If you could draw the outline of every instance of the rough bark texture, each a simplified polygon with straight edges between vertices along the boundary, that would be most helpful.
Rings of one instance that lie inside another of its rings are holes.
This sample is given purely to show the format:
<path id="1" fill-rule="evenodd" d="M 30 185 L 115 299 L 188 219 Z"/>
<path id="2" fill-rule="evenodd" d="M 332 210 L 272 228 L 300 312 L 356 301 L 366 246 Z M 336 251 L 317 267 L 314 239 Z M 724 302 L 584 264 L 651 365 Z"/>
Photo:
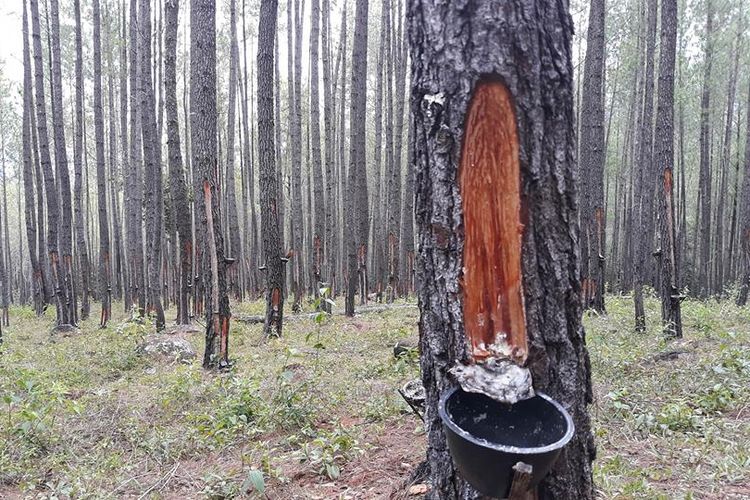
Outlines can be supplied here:
<path id="1" fill-rule="evenodd" d="M 529 350 L 528 365 L 534 377 L 534 387 L 551 395 L 571 411 L 577 431 L 540 487 L 540 498 L 571 499 L 593 498 L 592 469 L 594 446 L 586 407 L 592 398 L 588 358 L 582 325 L 579 274 L 576 172 L 571 52 L 572 23 L 567 3 L 517 2 L 486 2 L 467 11 L 460 4 L 410 0 L 407 14 L 412 61 L 412 112 L 415 120 L 416 218 L 419 234 L 417 277 L 419 282 L 421 367 L 426 394 L 426 418 L 433 498 L 473 498 L 477 497 L 458 475 L 449 456 L 437 409 L 439 395 L 454 384 L 447 372 L 456 360 L 467 360 L 468 354 L 464 332 L 461 287 L 464 228 L 457 175 L 466 114 L 475 85 L 484 79 L 495 78 L 505 83 L 513 98 L 518 128 L 522 202 L 526 205 L 521 264 Z"/>
<path id="2" fill-rule="evenodd" d="M 230 63 L 227 120 L 226 182 L 228 222 L 228 256 L 236 259 L 237 264 L 233 264 L 230 269 L 230 281 L 236 297 L 241 300 L 242 296 L 242 279 L 240 272 L 243 254 L 241 246 L 239 222 L 237 207 L 235 187 L 235 136 L 234 131 L 237 87 L 238 81 L 238 67 L 239 52 L 236 31 L 236 9 L 235 0 L 231 0 L 230 5 Z"/>
<path id="3" fill-rule="evenodd" d="M 357 0 L 356 7 L 354 38 L 352 52 L 352 76 L 350 122 L 350 150 L 347 195 L 348 199 L 345 229 L 347 244 L 347 278 L 348 282 L 345 308 L 346 314 L 350 316 L 354 314 L 354 300 L 358 287 L 358 283 L 363 302 L 366 294 L 366 269 L 368 229 L 367 210 L 368 206 L 367 195 L 367 176 L 365 142 L 366 120 L 367 34 L 368 4 L 367 0 Z"/>
<path id="4" fill-rule="evenodd" d="M 311 265 L 314 295 L 318 296 L 319 284 L 322 280 L 322 269 L 325 263 L 325 206 L 323 170 L 321 158 L 320 110 L 319 99 L 319 72 L 318 67 L 320 28 L 320 0 L 311 0 L 310 62 L 310 126 L 311 158 L 314 212 L 307 215 L 314 218 L 313 229 L 311 236 L 313 253 L 311 257 Z"/>
<path id="5" fill-rule="evenodd" d="M 67 314 L 68 310 L 64 301 L 63 290 L 60 281 L 60 268 L 58 254 L 59 198 L 49 150 L 49 141 L 47 125 L 46 102 L 44 88 L 44 70 L 39 18 L 38 0 L 30 0 L 32 32 L 32 40 L 35 75 L 34 82 L 39 161 L 43 175 L 47 206 L 47 252 L 49 259 L 51 286 L 57 309 L 57 325 L 69 324 L 70 319 Z"/>
<path id="6" fill-rule="evenodd" d="M 146 244 L 146 267 L 148 288 L 147 299 L 147 308 L 155 314 L 155 329 L 160 332 L 165 326 L 165 318 L 161 300 L 162 281 L 161 264 L 162 253 L 161 249 L 163 224 L 162 215 L 162 181 L 160 153 L 161 147 L 157 126 L 154 88 L 152 83 L 151 44 L 151 21 L 150 0 L 139 0 L 139 23 L 140 41 L 139 45 L 141 100 L 140 104 L 142 137 L 144 164 L 144 184 L 146 224 L 145 228 Z"/>
<path id="7" fill-rule="evenodd" d="M 742 203 L 740 209 L 740 217 L 739 224 L 740 228 L 739 235 L 742 256 L 740 288 L 736 302 L 738 306 L 742 306 L 746 305 L 748 297 L 748 291 L 750 288 L 750 196 L 747 194 L 750 193 L 750 111 L 747 115 L 746 140 L 744 166 L 744 173 L 742 185 Z M 750 110 L 750 90 L 749 88 L 747 101 L 748 103 L 748 110 Z"/>
<path id="8" fill-rule="evenodd" d="M 657 0 L 648 0 L 647 25 L 642 117 L 639 129 L 639 144 L 638 168 L 634 185 L 634 214 L 637 231 L 630 231 L 635 254 L 633 275 L 635 328 L 639 333 L 645 331 L 646 323 L 642 286 L 648 282 L 650 257 L 652 245 L 653 197 L 652 181 L 655 177 L 653 166 L 653 123 L 654 59 L 657 17 Z"/>
<path id="9" fill-rule="evenodd" d="M 90 311 L 89 295 L 90 283 L 90 262 L 86 244 L 85 226 L 82 207 L 83 185 L 82 169 L 83 165 L 83 100 L 84 90 L 81 22 L 80 1 L 75 0 L 74 4 L 75 18 L 75 44 L 76 50 L 75 73 L 76 84 L 75 97 L 75 124 L 74 157 L 74 220 L 76 243 L 81 279 L 81 294 L 80 317 L 84 320 L 88 318 Z"/>
<path id="10" fill-rule="evenodd" d="M 277 8 L 277 0 L 262 0 L 260 5 L 258 52 L 257 58 L 258 70 L 258 129 L 259 151 L 259 179 L 260 189 L 262 253 L 266 270 L 266 311 L 263 334 L 281 336 L 282 330 L 284 295 L 284 267 L 279 212 L 278 174 L 275 162 L 274 129 L 274 78 L 273 74 L 274 60 L 274 41 L 276 34 Z"/>
<path id="11" fill-rule="evenodd" d="M 73 277 L 72 246 L 72 218 L 71 195 L 67 154 L 64 130 L 64 122 L 61 67 L 60 30 L 58 0 L 50 0 L 50 6 L 52 53 L 52 85 L 54 90 L 52 102 L 52 117 L 55 152 L 56 178 L 60 195 L 60 215 L 59 248 L 61 259 L 61 296 L 60 300 L 65 310 L 66 323 L 74 324 L 77 322 L 76 301 Z"/>
<path id="12" fill-rule="evenodd" d="M 677 0 L 661 0 L 661 34 L 656 137 L 656 159 L 662 175 L 657 180 L 657 185 L 660 189 L 661 212 L 660 216 L 661 246 L 659 253 L 661 265 L 661 283 L 662 321 L 664 330 L 667 335 L 674 337 L 682 337 L 682 326 L 680 304 L 680 282 L 679 269 L 680 257 L 676 243 L 673 175 L 674 157 L 674 78 L 677 19 Z"/>
<path id="13" fill-rule="evenodd" d="M 138 306 L 139 315 L 144 317 L 146 310 L 146 290 L 144 279 L 143 231 L 142 227 L 143 183 L 140 96 L 140 65 L 138 59 L 139 38 L 138 31 L 137 0 L 130 0 L 130 11 L 129 38 L 130 41 L 129 54 L 130 113 L 129 170 L 126 178 L 130 184 L 126 201 L 127 213 L 128 267 L 131 273 L 130 281 L 132 289 L 131 295 Z"/>
<path id="14" fill-rule="evenodd" d="M 583 81 L 583 94 L 581 104 L 580 144 L 581 210 L 581 256 L 584 308 L 592 308 L 598 312 L 604 312 L 605 256 L 606 218 L 604 208 L 604 169 L 606 152 L 605 147 L 604 116 L 604 92 L 605 0 L 591 0 L 590 8 Z"/>
<path id="15" fill-rule="evenodd" d="M 301 301 L 304 290 L 304 273 L 302 259 L 304 230 L 302 188 L 302 126 L 301 87 L 302 13 L 304 5 L 304 0 L 294 0 L 294 28 L 288 25 L 288 32 L 294 31 L 294 51 L 289 53 L 294 62 L 293 93 L 294 97 L 293 106 L 290 110 L 291 116 L 291 148 L 292 152 L 291 175 L 292 206 L 291 215 L 292 239 L 293 251 L 292 292 L 294 296 L 293 311 L 298 310 L 301 306 Z"/>
<path id="16" fill-rule="evenodd" d="M 94 83 L 93 88 L 95 140 L 96 174 L 97 180 L 99 239 L 99 298 L 102 306 L 100 320 L 100 327 L 106 327 L 111 313 L 111 269 L 109 233 L 109 222 L 107 212 L 107 194 L 104 149 L 104 128 L 102 98 L 101 51 L 101 21 L 99 0 L 93 0 L 93 9 Z"/>
<path id="17" fill-rule="evenodd" d="M 26 2 L 23 4 L 23 68 L 24 72 L 22 134 L 23 170 L 24 199 L 26 204 L 25 217 L 26 231 L 30 261 L 33 275 L 34 305 L 37 315 L 41 314 L 45 300 L 44 293 L 43 274 L 37 246 L 38 230 L 37 226 L 34 187 L 34 173 L 31 136 L 32 128 L 32 113 L 33 115 L 31 64 L 29 45 L 28 18 Z M 37 200 L 42 198 L 43 193 L 37 192 Z"/>
<path id="18" fill-rule="evenodd" d="M 166 0 L 165 24 L 166 28 L 164 62 L 166 122 L 171 202 L 179 240 L 178 246 L 180 267 L 177 283 L 177 324 L 190 324 L 190 314 L 189 301 L 191 292 L 193 244 L 190 211 L 182 162 L 177 104 L 176 75 L 176 49 L 179 8 L 179 0 Z"/>
<path id="19" fill-rule="evenodd" d="M 698 259 L 694 259 L 698 272 L 697 292 L 700 297 L 707 297 L 710 287 L 709 283 L 711 264 L 711 198 L 712 188 L 710 166 L 710 143 L 711 139 L 710 120 L 711 77 L 713 57 L 713 7 L 712 0 L 706 0 L 706 14 L 705 37 L 706 37 L 703 87 L 701 95 L 700 132 L 700 158 L 698 196 L 700 228 L 700 237 L 696 231 L 700 250 Z M 694 230 L 698 231 L 698 225 Z"/>
<path id="20" fill-rule="evenodd" d="M 206 341 L 203 362 L 205 368 L 224 367 L 228 365 L 228 341 L 230 314 L 227 290 L 223 236 L 219 203 L 220 199 L 217 176 L 217 113 L 216 90 L 216 35 L 215 24 L 216 8 L 214 0 L 192 0 L 190 12 L 191 37 L 191 55 L 190 84 L 192 161 L 198 181 L 195 196 L 199 210 L 200 230 L 204 235 L 205 248 L 201 252 L 201 267 L 205 292 L 204 296 L 206 328 Z"/>

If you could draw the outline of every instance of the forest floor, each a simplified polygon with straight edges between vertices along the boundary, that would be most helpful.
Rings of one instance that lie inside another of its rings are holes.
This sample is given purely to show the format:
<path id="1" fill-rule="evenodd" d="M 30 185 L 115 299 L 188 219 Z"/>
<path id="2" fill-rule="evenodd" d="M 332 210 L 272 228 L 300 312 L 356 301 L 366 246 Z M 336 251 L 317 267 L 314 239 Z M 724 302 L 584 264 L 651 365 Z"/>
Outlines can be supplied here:
<path id="1" fill-rule="evenodd" d="M 30 309 L 13 308 L 0 353 L 0 498 L 230 498 L 265 490 L 264 498 L 408 498 L 408 479 L 424 456 L 425 436 L 421 421 L 412 414 L 395 389 L 419 374 L 416 351 L 396 360 L 392 349 L 397 340 L 416 339 L 417 308 L 409 306 L 371 312 L 349 319 L 337 314 L 318 324 L 311 315 L 288 321 L 282 339 L 263 340 L 260 325 L 233 321 L 230 340 L 231 371 L 210 374 L 199 367 L 203 346 L 202 332 L 178 333 L 192 344 L 199 356 L 191 365 L 137 355 L 135 347 L 152 327 L 129 321 L 119 306 L 108 329 L 97 328 L 98 309 L 74 334 L 50 334 L 54 313 L 38 319 Z M 622 297 L 607 297 L 608 316 L 587 315 L 585 319 L 596 397 L 591 411 L 598 451 L 594 478 L 601 498 L 750 498 L 750 308 L 738 309 L 731 303 L 684 301 L 685 340 L 663 341 L 658 328 L 658 301 L 647 299 L 649 331 L 645 334 L 632 333 L 632 301 Z M 261 313 L 261 304 L 238 304 L 233 312 L 240 317 Z"/>

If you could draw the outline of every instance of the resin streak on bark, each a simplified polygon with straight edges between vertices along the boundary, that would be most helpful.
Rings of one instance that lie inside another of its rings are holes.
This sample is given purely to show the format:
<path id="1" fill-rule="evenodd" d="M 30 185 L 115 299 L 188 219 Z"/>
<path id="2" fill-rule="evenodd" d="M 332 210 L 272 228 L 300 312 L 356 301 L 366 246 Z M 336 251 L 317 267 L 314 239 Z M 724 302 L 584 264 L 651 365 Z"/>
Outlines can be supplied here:
<path id="1" fill-rule="evenodd" d="M 487 82 L 479 85 L 475 91 L 466 121 L 466 132 L 459 170 L 465 234 L 463 261 L 464 269 L 463 285 L 465 330 L 471 345 L 473 357 L 477 360 L 499 354 L 511 357 L 518 362 L 525 361 L 527 350 L 521 278 L 521 242 L 522 234 L 518 137 L 511 97 L 505 86 L 498 82 Z"/>

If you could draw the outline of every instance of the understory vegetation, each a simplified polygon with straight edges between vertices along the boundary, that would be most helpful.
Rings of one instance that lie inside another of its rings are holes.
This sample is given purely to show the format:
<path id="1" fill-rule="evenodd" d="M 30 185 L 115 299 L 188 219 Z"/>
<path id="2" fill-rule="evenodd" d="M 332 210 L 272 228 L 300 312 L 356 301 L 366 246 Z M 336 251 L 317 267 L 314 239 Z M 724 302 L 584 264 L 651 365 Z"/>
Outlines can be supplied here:
<path id="1" fill-rule="evenodd" d="M 111 326 L 100 330 L 95 319 L 82 322 L 81 331 L 65 335 L 49 333 L 55 321 L 53 311 L 38 319 L 30 308 L 14 308 L 0 351 L 0 498 L 122 498 L 229 498 L 252 494 L 270 498 L 373 498 L 406 495 L 409 477 L 425 455 L 424 428 L 396 390 L 418 375 L 418 355 L 414 349 L 395 359 L 392 348 L 397 341 L 416 342 L 417 309 L 414 304 L 401 303 L 384 311 L 376 309 L 353 318 L 304 315 L 290 318 L 283 339 L 264 339 L 261 325 L 233 321 L 230 348 L 231 369 L 219 373 L 202 370 L 198 360 L 185 364 L 137 355 L 135 349 L 152 327 L 129 319 L 116 306 Z M 684 301 L 685 339 L 666 342 L 660 334 L 658 299 L 646 298 L 648 324 L 654 326 L 644 334 L 632 333 L 631 298 L 608 296 L 606 316 L 587 315 L 585 321 L 594 381 L 595 403 L 590 407 L 597 444 L 595 482 L 602 498 L 748 498 L 750 488 L 750 312 L 727 302 Z M 236 317 L 260 313 L 263 304 L 237 304 Z M 203 333 L 181 333 L 199 353 L 202 349 Z"/>

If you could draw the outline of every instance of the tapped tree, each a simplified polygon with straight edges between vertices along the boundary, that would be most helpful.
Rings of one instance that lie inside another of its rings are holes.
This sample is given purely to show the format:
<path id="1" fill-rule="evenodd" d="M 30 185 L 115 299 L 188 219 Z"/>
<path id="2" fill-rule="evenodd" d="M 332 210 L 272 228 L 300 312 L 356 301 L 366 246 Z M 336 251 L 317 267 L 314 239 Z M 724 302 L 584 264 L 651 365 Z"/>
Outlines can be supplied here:
<path id="1" fill-rule="evenodd" d="M 579 268 L 579 233 L 571 52 L 573 26 L 567 3 L 536 0 L 486 1 L 469 10 L 459 4 L 430 0 L 409 0 L 407 14 L 412 70 L 411 108 L 414 121 L 415 209 L 419 243 L 417 273 L 419 285 L 421 368 L 426 395 L 427 459 L 429 464 L 433 499 L 477 498 L 469 485 L 460 477 L 447 450 L 446 439 L 437 409 L 441 394 L 457 384 L 448 371 L 458 362 L 466 362 L 484 346 L 486 335 L 497 342 L 496 331 L 508 332 L 508 345 L 520 346 L 520 362 L 530 370 L 534 387 L 559 401 L 572 415 L 576 433 L 538 489 L 539 499 L 593 499 L 592 469 L 594 446 L 587 408 L 593 397 L 583 325 Z"/>
<path id="2" fill-rule="evenodd" d="M 280 208 L 278 173 L 275 161 L 274 128 L 274 45 L 276 37 L 277 9 L 277 0 L 262 0 L 260 8 L 257 63 L 258 71 L 258 109 L 259 171 L 262 254 L 265 263 L 266 281 L 266 314 L 264 324 L 264 334 L 281 336 L 282 330 L 284 295 L 284 262 L 281 231 L 279 225 L 279 206 Z"/>
<path id="3" fill-rule="evenodd" d="M 204 300 L 206 327 L 206 341 L 203 362 L 204 368 L 222 368 L 228 366 L 228 342 L 230 314 L 226 277 L 226 266 L 220 206 L 220 196 L 217 175 L 218 156 L 217 150 L 216 41 L 216 9 L 215 0 L 191 0 L 190 17 L 191 34 L 190 91 L 190 121 L 192 160 L 196 178 L 196 190 L 195 197 L 198 208 L 199 229 L 204 247 L 200 252 L 200 266 L 204 288 Z"/>
<path id="4" fill-rule="evenodd" d="M 584 307 L 593 309 L 600 313 L 604 313 L 605 253 L 606 219 L 604 211 L 604 181 L 605 147 L 604 112 L 604 80 L 605 10 L 605 0 L 591 0 L 583 81 L 583 94 L 581 104 L 580 160 L 581 170 L 580 174 L 582 190 L 581 205 L 581 231 L 582 279 Z"/>

